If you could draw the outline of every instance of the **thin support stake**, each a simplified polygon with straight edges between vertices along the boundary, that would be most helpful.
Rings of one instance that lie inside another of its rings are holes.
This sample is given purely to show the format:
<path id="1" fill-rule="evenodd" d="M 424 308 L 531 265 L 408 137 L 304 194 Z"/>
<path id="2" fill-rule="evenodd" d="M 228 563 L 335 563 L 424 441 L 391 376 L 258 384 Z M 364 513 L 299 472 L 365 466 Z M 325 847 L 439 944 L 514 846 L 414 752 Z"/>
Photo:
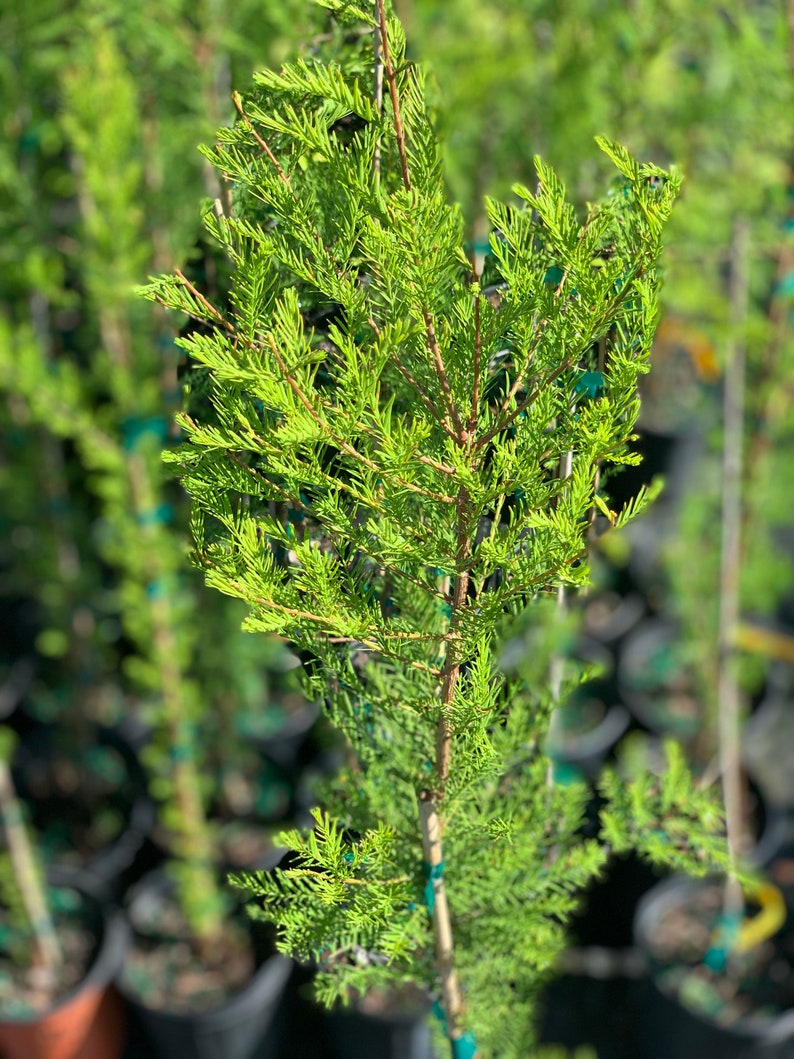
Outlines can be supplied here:
<path id="1" fill-rule="evenodd" d="M 5 760 L 0 760 L 0 812 L 5 830 L 8 850 L 21 898 L 32 928 L 36 936 L 39 963 L 48 968 L 56 968 L 63 964 L 62 952 L 45 897 L 37 866 L 14 787 L 9 766 Z"/>
<path id="2" fill-rule="evenodd" d="M 735 224 L 731 254 L 730 303 L 731 336 L 727 352 L 723 411 L 722 502 L 717 694 L 719 756 L 726 815 L 727 836 L 731 861 L 734 868 L 743 849 L 745 829 L 740 751 L 740 719 L 741 705 L 734 637 L 739 618 L 740 594 L 742 489 L 742 465 L 745 379 L 745 342 L 743 332 L 747 317 L 749 294 L 749 227 L 745 218 L 739 218 Z M 742 908 L 741 889 L 734 876 L 728 883 L 725 897 L 726 909 Z"/>

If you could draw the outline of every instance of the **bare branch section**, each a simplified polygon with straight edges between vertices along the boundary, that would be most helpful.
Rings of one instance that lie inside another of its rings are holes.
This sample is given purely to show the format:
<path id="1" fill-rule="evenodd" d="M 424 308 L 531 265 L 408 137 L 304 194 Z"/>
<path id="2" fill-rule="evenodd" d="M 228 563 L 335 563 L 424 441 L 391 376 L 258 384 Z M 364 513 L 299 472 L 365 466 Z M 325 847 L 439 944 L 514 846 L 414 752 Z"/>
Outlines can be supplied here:
<path id="1" fill-rule="evenodd" d="M 403 181 L 406 190 L 410 191 L 412 186 L 408 162 L 405 136 L 401 116 L 396 80 L 396 75 L 390 52 L 387 31 L 387 23 L 384 0 L 377 0 L 379 25 L 378 29 L 380 37 L 384 67 L 388 82 L 394 120 L 397 143 Z"/>
<path id="2" fill-rule="evenodd" d="M 374 39 L 373 43 L 374 63 L 373 94 L 378 114 L 382 114 L 383 94 L 383 77 L 384 71 L 382 37 L 379 23 L 374 27 Z M 373 175 L 376 189 L 380 182 L 381 162 L 381 141 L 379 137 L 375 144 L 373 156 Z"/>
<path id="3" fill-rule="evenodd" d="M 422 836 L 423 854 L 429 876 L 428 886 L 432 888 L 432 915 L 435 941 L 436 965 L 439 975 L 448 1037 L 454 1042 L 463 1035 L 461 1023 L 464 1012 L 463 998 L 454 964 L 454 949 L 451 919 L 443 871 L 443 850 L 441 838 L 441 829 L 435 797 L 430 790 L 422 790 L 419 795 L 419 813 Z"/>

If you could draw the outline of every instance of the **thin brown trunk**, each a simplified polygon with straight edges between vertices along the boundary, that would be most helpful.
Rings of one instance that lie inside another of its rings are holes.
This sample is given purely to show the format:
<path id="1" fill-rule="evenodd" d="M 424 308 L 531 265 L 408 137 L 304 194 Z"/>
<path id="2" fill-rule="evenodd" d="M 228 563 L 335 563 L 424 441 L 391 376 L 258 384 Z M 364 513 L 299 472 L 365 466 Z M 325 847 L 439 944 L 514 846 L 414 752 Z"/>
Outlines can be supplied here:
<path id="1" fill-rule="evenodd" d="M 722 479 L 722 501 L 717 693 L 719 756 L 726 814 L 727 837 L 732 864 L 735 868 L 745 843 L 746 825 L 743 809 L 743 795 L 740 753 L 740 719 L 741 703 L 734 638 L 739 619 L 740 599 L 742 486 L 742 456 L 745 374 L 745 341 L 743 331 L 746 322 L 749 291 L 749 227 L 745 218 L 736 221 L 731 254 L 730 299 L 731 313 L 731 335 L 726 364 L 724 403 Z M 741 890 L 734 877 L 729 883 L 726 892 L 726 905 L 741 906 Z"/>

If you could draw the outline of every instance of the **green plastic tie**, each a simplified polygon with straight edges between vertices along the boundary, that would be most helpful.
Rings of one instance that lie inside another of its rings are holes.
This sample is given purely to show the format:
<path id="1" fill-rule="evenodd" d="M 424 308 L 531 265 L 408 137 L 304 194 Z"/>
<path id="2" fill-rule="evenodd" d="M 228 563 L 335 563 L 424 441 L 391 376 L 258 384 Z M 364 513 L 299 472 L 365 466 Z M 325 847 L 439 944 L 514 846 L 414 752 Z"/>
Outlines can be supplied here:
<path id="1" fill-rule="evenodd" d="M 741 912 L 725 913 L 719 921 L 714 942 L 704 957 L 703 963 L 713 971 L 718 973 L 725 970 L 729 954 L 735 949 L 738 939 L 743 918 Z"/>
<path id="2" fill-rule="evenodd" d="M 439 1001 L 435 1000 L 432 1005 L 432 1012 L 439 1021 L 452 1046 L 452 1059 L 473 1059 L 477 1052 L 476 1040 L 473 1033 L 467 1032 L 456 1038 L 450 1038 L 448 1034 L 447 1025 L 444 1009 Z"/>
<path id="3" fill-rule="evenodd" d="M 603 390 L 604 386 L 604 377 L 602 373 L 598 371 L 585 371 L 579 378 L 576 383 L 574 389 L 575 393 L 587 398 L 592 399 L 598 397 Z"/>
<path id="4" fill-rule="evenodd" d="M 435 892 L 434 881 L 442 878 L 444 870 L 444 860 L 435 865 L 431 866 L 428 862 L 423 862 L 423 873 L 426 880 L 426 884 L 424 890 L 424 899 L 430 914 L 433 915 L 435 904 Z"/>
<path id="5" fill-rule="evenodd" d="M 453 1059 L 473 1059 L 477 1052 L 477 1047 L 475 1037 L 471 1032 L 467 1032 L 460 1037 L 451 1040 Z"/>
<path id="6" fill-rule="evenodd" d="M 571 786 L 585 781 L 585 776 L 577 767 L 569 763 L 558 761 L 552 759 L 553 771 L 553 780 L 556 785 L 563 787 Z"/>
<path id="7" fill-rule="evenodd" d="M 168 524 L 172 520 L 173 514 L 173 509 L 171 505 L 166 503 L 162 503 L 158 507 L 139 513 L 137 517 L 138 524 L 142 526 L 152 526 Z"/>
<path id="8" fill-rule="evenodd" d="M 134 451 L 147 437 L 152 437 L 160 444 L 164 443 L 167 437 L 169 426 L 169 420 L 161 415 L 153 417 L 131 417 L 124 420 L 121 425 L 123 444 L 126 451 Z"/>
<path id="9" fill-rule="evenodd" d="M 155 600 L 164 599 L 167 595 L 168 591 L 168 587 L 166 583 L 163 579 L 158 579 L 146 585 L 146 592 L 148 597 Z"/>

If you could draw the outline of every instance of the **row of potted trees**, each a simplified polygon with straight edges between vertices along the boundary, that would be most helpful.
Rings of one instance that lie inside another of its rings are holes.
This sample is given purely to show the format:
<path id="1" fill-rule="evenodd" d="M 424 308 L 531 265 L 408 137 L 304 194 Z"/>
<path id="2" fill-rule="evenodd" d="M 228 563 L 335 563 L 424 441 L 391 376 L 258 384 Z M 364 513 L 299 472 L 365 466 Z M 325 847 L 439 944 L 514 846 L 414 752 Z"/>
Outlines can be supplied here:
<path id="1" fill-rule="evenodd" d="M 115 1056 L 124 1051 L 123 1007 L 108 984 L 128 965 L 121 987 L 143 1019 L 153 990 L 181 1013 L 210 1005 L 273 955 L 228 922 L 235 905 L 222 877 L 225 868 L 266 863 L 273 857 L 272 826 L 296 810 L 294 777 L 303 736 L 316 717 L 289 674 L 296 662 L 281 643 L 255 643 L 239 629 L 244 613 L 230 601 L 208 597 L 186 559 L 188 512 L 180 491 L 163 473 L 160 451 L 174 437 L 170 420 L 183 395 L 171 323 L 146 309 L 133 290 L 147 274 L 189 254 L 198 232 L 198 196 L 222 191 L 193 147 L 232 111 L 226 86 L 293 33 L 290 4 L 264 15 L 252 5 L 133 10 L 113 3 L 89 4 L 63 19 L 46 2 L 2 13 L 4 34 L 18 60 L 8 94 L 8 132 L 1 159 L 8 189 L 4 240 L 20 252 L 11 263 L 4 257 L 2 334 L 4 495 L 2 571 L 9 654 L 2 657 L 3 715 L 10 744 L 3 760 L 2 1051 L 10 1056 Z M 133 947 L 129 921 L 113 909 L 146 869 L 165 862 L 165 875 L 147 883 L 132 907 L 139 939 Z M 290 969 L 286 960 L 272 960 L 265 980 L 273 993 L 283 986 Z M 201 1034 L 185 1018 L 179 1054 L 199 1054 Z M 148 1045 L 170 1055 L 169 1032 L 154 1019 Z M 199 247 L 191 257 L 209 271 L 212 256 Z M 198 951 L 210 970 L 196 975 Z M 190 90 L 183 99 L 170 89 L 176 83 Z M 183 982 L 169 993 L 169 977 Z"/>
<path id="2" fill-rule="evenodd" d="M 485 262 L 468 260 L 459 217 L 447 206 L 434 135 L 399 24 L 382 7 L 341 8 L 306 60 L 263 75 L 212 152 L 214 206 L 205 216 L 210 245 L 197 265 L 152 284 L 150 298 L 193 319 L 180 338 L 191 369 L 182 378 L 184 448 L 171 456 L 192 496 L 196 557 L 211 585 L 245 601 L 251 631 L 277 632 L 299 651 L 301 684 L 353 748 L 328 786 L 313 830 L 282 835 L 291 856 L 281 868 L 246 851 L 235 865 L 206 809 L 241 818 L 285 816 L 291 788 L 244 766 L 260 718 L 228 679 L 247 674 L 261 696 L 262 645 L 247 652 L 233 628 L 240 613 L 188 581 L 173 524 L 179 494 L 161 480 L 160 450 L 169 440 L 168 390 L 176 368 L 155 351 L 168 323 L 122 304 L 117 293 L 139 279 L 144 223 L 127 209 L 142 181 L 133 163 L 118 162 L 129 183 L 107 191 L 96 143 L 115 151 L 112 130 L 129 124 L 133 93 L 107 27 L 96 26 L 90 75 L 105 80 L 107 105 L 94 111 L 78 71 L 65 78 L 69 134 L 80 158 L 73 184 L 85 227 L 84 290 L 103 354 L 94 364 L 73 363 L 42 341 L 49 310 L 31 296 L 31 327 L 8 323 L 3 363 L 16 430 L 54 430 L 48 451 L 78 455 L 91 480 L 91 501 L 66 464 L 46 460 L 62 595 L 47 596 L 70 615 L 38 641 L 58 656 L 66 634 L 73 674 L 93 700 L 93 718 L 126 712 L 87 674 L 111 641 L 131 684 L 151 702 L 133 733 L 161 811 L 157 837 L 172 859 L 171 880 L 136 896 L 129 911 L 140 937 L 158 933 L 167 946 L 142 942 L 122 981 L 143 1014 L 172 980 L 171 1015 L 150 1022 L 150 1037 L 165 1055 L 200 1048 L 198 1039 L 236 1030 L 223 1055 L 251 1055 L 291 966 L 283 958 L 239 944 L 219 872 L 233 865 L 259 916 L 276 925 L 278 950 L 317 964 L 319 996 L 387 1014 L 419 993 L 437 995 L 436 1035 L 457 1056 L 526 1054 L 534 995 L 563 942 L 558 923 L 571 915 L 577 891 L 602 868 L 607 852 L 635 846 L 659 863 L 700 872 L 729 861 L 718 840 L 719 811 L 671 750 L 666 771 L 625 769 L 604 781 L 597 830 L 584 841 L 588 792 L 547 761 L 566 724 L 546 730 L 555 703 L 574 729 L 594 704 L 593 685 L 578 688 L 584 670 L 559 664 L 571 647 L 561 608 L 541 601 L 587 585 L 591 552 L 650 498 L 646 489 L 620 508 L 606 474 L 610 463 L 630 462 L 637 391 L 656 320 L 659 240 L 677 187 L 675 177 L 603 143 L 619 174 L 611 192 L 578 221 L 553 170 L 538 163 L 538 189 L 518 188 L 525 208 L 488 201 L 490 234 Z M 254 995 L 263 1020 L 245 1037 L 234 1002 L 211 1029 L 187 1030 L 183 1010 L 234 990 L 267 953 Z M 113 829 L 112 774 L 136 758 L 104 735 L 93 753 L 96 832 Z M 31 897 L 41 871 L 26 846 L 9 782 L 3 808 L 18 894 Z M 291 687 L 282 690 L 283 715 L 297 735 L 313 714 Z M 84 523 L 102 548 L 99 570 L 78 562 Z M 8 906 L 46 938 L 52 932 L 19 897 Z M 63 730 L 85 738 L 85 715 L 59 716 Z M 270 764 L 284 766 L 291 749 L 284 731 Z M 270 672 L 289 668 L 289 655 L 274 647 Z M 96 218 L 116 217 L 112 244 Z M 213 651 L 241 663 L 213 668 Z M 105 931 L 116 952 L 120 927 Z M 411 1047 L 430 1048 L 426 1029 Z M 483 965 L 482 948 L 502 954 Z"/>

